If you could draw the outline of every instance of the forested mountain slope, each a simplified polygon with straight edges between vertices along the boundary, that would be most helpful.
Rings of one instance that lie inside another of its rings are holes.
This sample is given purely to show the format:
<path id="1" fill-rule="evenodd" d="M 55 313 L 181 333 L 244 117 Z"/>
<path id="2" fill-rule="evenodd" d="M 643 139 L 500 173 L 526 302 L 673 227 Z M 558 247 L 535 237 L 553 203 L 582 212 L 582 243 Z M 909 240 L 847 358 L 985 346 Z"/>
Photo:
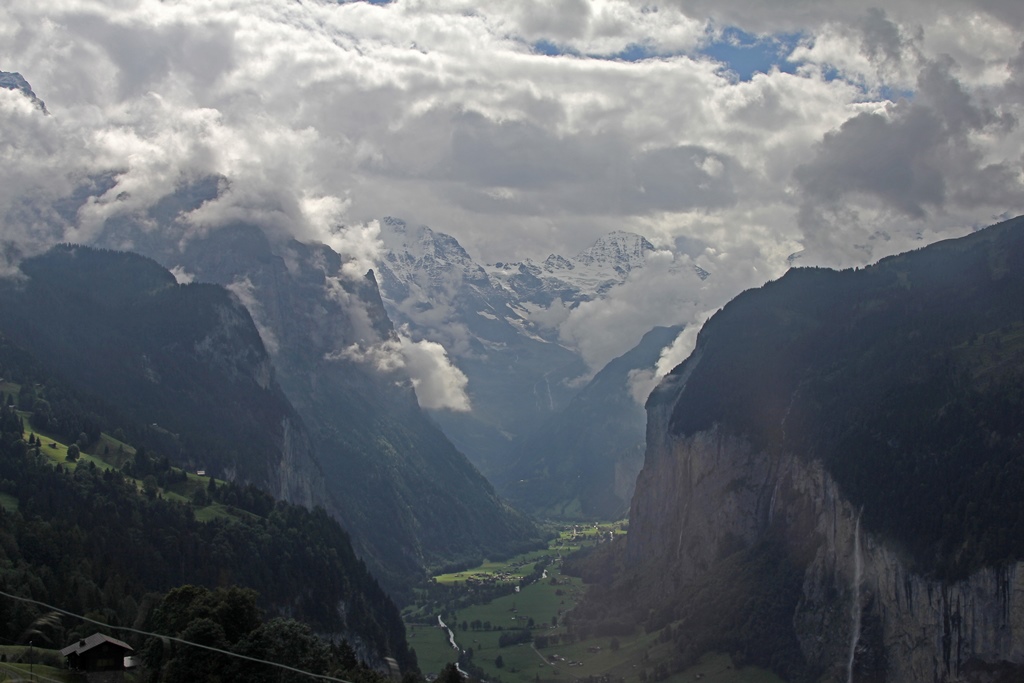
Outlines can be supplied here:
<path id="1" fill-rule="evenodd" d="M 394 334 L 371 276 L 354 280 L 340 277 L 342 257 L 325 246 L 288 242 L 279 254 L 261 231 L 248 225 L 222 229 L 174 258 L 183 258 L 200 279 L 223 284 L 178 284 L 172 274 L 152 260 L 135 254 L 67 245 L 22 263 L 25 278 L 0 281 L 1 331 L 36 354 L 77 388 L 92 391 L 111 411 L 144 428 L 133 438 L 158 448 L 173 461 L 258 485 L 287 500 L 308 506 L 323 505 L 352 533 L 357 550 L 394 595 L 402 594 L 430 568 L 482 559 L 531 544 L 536 531 L 532 524 L 508 507 L 420 409 L 409 381 L 401 372 L 383 373 L 346 355 L 354 344 L 387 346 Z"/>
<path id="2" fill-rule="evenodd" d="M 348 641 L 361 659 L 379 667 L 386 656 L 395 657 L 405 669 L 415 668 L 398 611 L 355 554 L 345 531 L 321 509 L 312 511 L 280 501 L 255 488 L 223 483 L 219 486 L 169 466 L 157 453 L 131 448 L 103 433 L 113 418 L 51 374 L 30 354 L 0 337 L 0 368 L 4 389 L 0 417 L 0 577 L 5 591 L 119 626 L 148 625 L 159 594 L 188 583 L 211 588 L 233 586 L 255 590 L 254 606 L 268 615 L 297 618 L 319 633 Z M 38 620 L 47 614 L 39 607 L 7 599 L 0 602 L 0 638 L 17 643 L 31 627 L 37 629 L 35 644 L 57 647 L 96 631 L 96 626 L 67 618 L 49 622 L 41 632 Z M 62 440 L 83 453 L 64 463 Z M 132 423 L 120 423 L 117 432 L 138 430 Z M 64 433 L 84 429 L 77 443 Z M 121 469 L 111 466 L 116 458 L 125 462 Z M 37 412 L 46 405 L 48 417 Z"/>

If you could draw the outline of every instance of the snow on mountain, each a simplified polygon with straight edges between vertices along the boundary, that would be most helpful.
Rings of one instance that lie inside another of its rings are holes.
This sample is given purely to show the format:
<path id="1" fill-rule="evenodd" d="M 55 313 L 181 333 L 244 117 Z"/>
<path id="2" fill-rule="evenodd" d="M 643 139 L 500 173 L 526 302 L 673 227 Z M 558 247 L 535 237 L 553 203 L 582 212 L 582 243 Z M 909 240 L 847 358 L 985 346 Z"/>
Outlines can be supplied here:
<path id="1" fill-rule="evenodd" d="M 382 220 L 380 237 L 385 249 L 385 257 L 391 270 L 398 280 L 406 283 L 419 282 L 426 276 L 431 284 L 435 285 L 450 281 L 454 273 L 471 280 L 486 278 L 485 272 L 472 259 L 455 238 L 443 233 L 435 232 L 425 225 L 411 228 L 403 221 L 389 217 Z"/>
<path id="2" fill-rule="evenodd" d="M 485 270 L 476 264 L 455 238 L 424 226 L 410 227 L 403 221 L 391 217 L 380 220 L 380 238 L 384 247 L 378 266 L 378 278 L 383 298 L 399 325 L 409 325 L 411 335 L 442 343 L 455 357 L 475 353 L 473 346 L 505 342 L 508 335 L 529 326 L 505 291 L 495 285 Z"/>
<path id="3" fill-rule="evenodd" d="M 630 270 L 635 267 L 642 267 L 645 263 L 647 254 L 656 250 L 654 246 L 644 237 L 631 233 L 620 231 L 616 231 L 598 239 L 594 245 L 581 252 L 573 259 L 574 263 L 583 266 L 591 266 L 603 269 L 610 269 L 623 276 L 627 275 Z"/>
<path id="4" fill-rule="evenodd" d="M 569 306 L 603 297 L 613 288 L 624 284 L 631 273 L 648 265 L 649 257 L 659 250 L 643 236 L 625 231 L 615 231 L 600 238 L 591 246 L 570 258 L 552 254 L 539 264 L 529 259 L 519 262 L 498 262 L 484 267 L 493 280 L 511 293 L 521 302 L 549 308 L 556 299 Z M 671 269 L 674 273 L 689 267 L 702 280 L 710 276 L 707 271 L 694 264 L 685 256 L 675 256 Z"/>
<path id="5" fill-rule="evenodd" d="M 483 268 L 474 262 L 454 238 L 424 226 L 412 227 L 398 219 L 387 218 L 380 221 L 383 250 L 377 265 L 377 277 L 385 307 L 393 321 L 414 340 L 434 341 L 444 346 L 454 364 L 466 375 L 472 412 L 459 414 L 440 410 L 433 414 L 448 436 L 486 475 L 493 472 L 511 441 L 552 412 L 566 405 L 574 393 L 568 382 L 587 370 L 577 353 L 557 343 L 557 335 L 528 319 L 531 311 L 520 303 L 512 292 L 500 286 Z"/>
<path id="6" fill-rule="evenodd" d="M 644 236 L 622 231 L 612 232 L 571 258 L 553 254 L 540 263 L 527 259 L 521 262 L 500 262 L 483 266 L 476 263 L 454 237 L 423 226 L 411 227 L 402 220 L 389 217 L 381 220 L 381 241 L 384 247 L 379 265 L 380 286 L 386 302 L 394 309 L 396 321 L 410 325 L 413 333 L 452 346 L 449 350 L 457 356 L 468 351 L 466 332 L 479 326 L 479 318 L 494 323 L 475 340 L 486 345 L 501 326 L 511 326 L 520 335 L 539 341 L 565 344 L 558 337 L 557 326 L 545 324 L 543 312 L 557 301 L 570 308 L 582 302 L 599 299 L 626 282 L 631 273 L 646 266 L 650 256 L 658 251 Z M 674 271 L 689 267 L 701 281 L 710 275 L 683 256 L 669 268 Z"/>
<path id="7" fill-rule="evenodd" d="M 576 319 L 570 331 L 563 323 L 581 306 L 595 306 L 604 298 L 628 290 L 627 283 L 634 288 L 646 269 L 663 274 L 684 274 L 696 293 L 705 277 L 687 256 L 657 250 L 644 236 L 622 231 L 612 232 L 571 258 L 553 254 L 540 263 L 530 260 L 480 266 L 453 237 L 424 226 L 411 226 L 396 218 L 386 218 L 380 221 L 383 250 L 377 264 L 377 277 L 388 315 L 413 338 L 442 343 L 456 366 L 467 376 L 472 413 L 456 414 L 444 411 L 434 413 L 449 437 L 487 476 L 499 469 L 513 442 L 529 433 L 551 415 L 563 409 L 597 368 L 589 367 L 586 350 L 577 341 L 584 332 Z M 629 349 L 655 324 L 639 319 L 629 324 L 636 328 L 636 338 L 609 356 L 613 358 Z"/>

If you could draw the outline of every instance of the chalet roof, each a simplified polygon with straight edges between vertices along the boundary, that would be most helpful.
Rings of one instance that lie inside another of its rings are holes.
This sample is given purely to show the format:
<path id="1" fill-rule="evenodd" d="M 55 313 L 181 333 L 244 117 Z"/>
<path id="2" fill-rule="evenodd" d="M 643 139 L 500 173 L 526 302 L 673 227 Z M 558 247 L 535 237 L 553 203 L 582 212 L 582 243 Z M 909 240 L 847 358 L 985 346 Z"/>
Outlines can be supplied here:
<path id="1" fill-rule="evenodd" d="M 73 654 L 79 655 L 92 649 L 104 643 L 109 643 L 118 647 L 133 652 L 133 648 L 124 642 L 99 633 L 95 633 L 64 648 L 60 652 L 61 655 L 67 657 Z"/>

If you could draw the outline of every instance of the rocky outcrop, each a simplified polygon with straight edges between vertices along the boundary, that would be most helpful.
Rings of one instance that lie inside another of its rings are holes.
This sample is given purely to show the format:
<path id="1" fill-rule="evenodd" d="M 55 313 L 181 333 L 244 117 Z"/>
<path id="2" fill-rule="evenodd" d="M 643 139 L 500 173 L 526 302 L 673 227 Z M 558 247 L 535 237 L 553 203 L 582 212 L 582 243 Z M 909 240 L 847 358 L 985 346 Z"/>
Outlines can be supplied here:
<path id="1" fill-rule="evenodd" d="M 310 508 L 318 505 L 323 506 L 329 501 L 322 470 L 317 463 L 313 447 L 308 434 L 302 425 L 286 417 L 281 420 L 280 430 L 282 437 L 280 462 L 274 471 L 277 480 L 271 482 L 271 493 L 276 497 Z"/>
<path id="2" fill-rule="evenodd" d="M 729 555 L 765 542 L 782 545 L 803 572 L 802 591 L 789 625 L 796 635 L 808 669 L 831 681 L 943 682 L 993 680 L 998 671 L 1024 671 L 1024 562 L 983 569 L 958 582 L 941 582 L 910 571 L 897 546 L 862 529 L 859 510 L 850 503 L 821 463 L 793 453 L 772 454 L 753 448 L 748 441 L 717 427 L 686 436 L 670 434 L 668 427 L 674 401 L 686 379 L 685 372 L 657 390 L 649 403 L 648 451 L 631 509 L 626 561 L 653 595 L 672 596 L 717 568 Z"/>

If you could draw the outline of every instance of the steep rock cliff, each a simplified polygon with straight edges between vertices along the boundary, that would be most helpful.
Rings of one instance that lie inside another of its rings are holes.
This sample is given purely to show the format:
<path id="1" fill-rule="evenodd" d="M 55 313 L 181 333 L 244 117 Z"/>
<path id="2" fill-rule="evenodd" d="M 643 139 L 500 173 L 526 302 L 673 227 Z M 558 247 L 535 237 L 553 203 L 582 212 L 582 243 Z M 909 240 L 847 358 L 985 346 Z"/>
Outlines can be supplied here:
<path id="1" fill-rule="evenodd" d="M 862 271 L 802 270 L 735 299 L 704 326 L 693 354 L 648 399 L 647 452 L 631 507 L 630 530 L 610 610 L 584 605 L 581 617 L 625 610 L 652 630 L 672 624 L 680 647 L 725 648 L 796 680 L 912 682 L 1019 680 L 1024 673 L 1024 552 L 1021 547 L 1024 446 L 1020 424 L 1024 283 L 1024 222 L 1017 219 L 963 238 L 890 259 Z"/>
<path id="2" fill-rule="evenodd" d="M 978 570 L 962 581 L 938 581 L 910 571 L 895 545 L 861 528 L 859 511 L 842 494 L 822 465 L 790 454 L 773 457 L 716 428 L 689 436 L 662 438 L 648 448 L 647 463 L 640 476 L 631 511 L 627 563 L 645 586 L 644 595 L 673 596 L 711 571 L 734 552 L 766 542 L 781 544 L 802 569 L 802 589 L 792 609 L 792 623 L 776 625 L 793 630 L 805 660 L 805 671 L 824 680 L 879 680 L 895 682 L 984 680 L 976 675 L 1003 662 L 1024 663 L 1024 563 L 1018 562 Z M 650 411 L 651 438 L 664 434 L 664 408 Z"/>

